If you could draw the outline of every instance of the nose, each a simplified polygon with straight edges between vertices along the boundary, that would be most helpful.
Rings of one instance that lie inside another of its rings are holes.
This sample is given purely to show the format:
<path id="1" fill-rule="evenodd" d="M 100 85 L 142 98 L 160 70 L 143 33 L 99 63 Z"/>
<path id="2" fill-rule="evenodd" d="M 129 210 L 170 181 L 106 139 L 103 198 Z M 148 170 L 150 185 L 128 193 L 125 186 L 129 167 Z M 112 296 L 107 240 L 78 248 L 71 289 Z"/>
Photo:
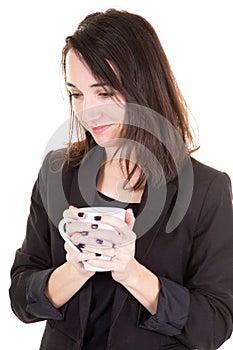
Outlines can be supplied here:
<path id="1" fill-rule="evenodd" d="M 88 125 L 89 127 L 91 126 L 96 125 L 97 121 L 100 117 L 101 113 L 101 104 L 96 101 L 93 97 L 85 97 L 83 100 L 82 108 L 79 113 L 79 117 L 82 123 Z"/>

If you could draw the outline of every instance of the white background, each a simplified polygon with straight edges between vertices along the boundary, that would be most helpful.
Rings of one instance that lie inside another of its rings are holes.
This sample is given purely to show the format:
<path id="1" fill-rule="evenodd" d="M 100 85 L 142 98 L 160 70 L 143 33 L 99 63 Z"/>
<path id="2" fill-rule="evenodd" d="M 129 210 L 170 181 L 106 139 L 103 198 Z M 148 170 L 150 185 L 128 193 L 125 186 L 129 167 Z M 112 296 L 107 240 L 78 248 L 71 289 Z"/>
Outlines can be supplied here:
<path id="1" fill-rule="evenodd" d="M 9 273 L 15 251 L 21 244 L 24 237 L 32 187 L 37 175 L 46 146 L 52 134 L 68 117 L 68 108 L 62 94 L 62 80 L 60 76 L 60 66 L 61 52 L 66 36 L 73 33 L 80 20 L 87 14 L 112 7 L 125 9 L 143 15 L 153 24 L 161 40 L 181 89 L 199 127 L 199 140 L 201 148 L 194 157 L 220 170 L 225 171 L 233 178 L 232 145 L 232 92 L 233 70 L 232 36 L 233 28 L 231 1 L 195 0 L 127 1 L 83 1 L 63 0 L 51 1 L 10 0 L 1 2 L 0 9 L 1 61 L 0 65 L 1 89 L 1 183 L 1 232 L 2 238 L 1 261 L 0 316 L 2 331 L 0 349 L 38 350 L 44 323 L 26 325 L 20 322 L 10 310 L 8 292 L 10 282 Z M 233 339 L 223 345 L 220 349 L 233 349 Z"/>

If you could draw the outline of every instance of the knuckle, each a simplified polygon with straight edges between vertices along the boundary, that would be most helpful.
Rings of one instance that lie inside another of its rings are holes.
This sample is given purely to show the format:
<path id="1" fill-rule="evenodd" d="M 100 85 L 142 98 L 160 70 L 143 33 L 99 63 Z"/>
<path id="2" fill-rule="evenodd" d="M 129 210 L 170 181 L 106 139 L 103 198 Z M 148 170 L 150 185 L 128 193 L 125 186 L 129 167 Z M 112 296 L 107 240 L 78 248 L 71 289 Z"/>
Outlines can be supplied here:
<path id="1" fill-rule="evenodd" d="M 71 210 L 70 209 L 66 209 L 65 211 L 64 209 L 63 216 L 65 218 L 73 218 L 74 216 Z"/>
<path id="2" fill-rule="evenodd" d="M 70 222 L 67 226 L 67 231 L 69 234 L 82 231 L 82 224 L 78 222 Z"/>

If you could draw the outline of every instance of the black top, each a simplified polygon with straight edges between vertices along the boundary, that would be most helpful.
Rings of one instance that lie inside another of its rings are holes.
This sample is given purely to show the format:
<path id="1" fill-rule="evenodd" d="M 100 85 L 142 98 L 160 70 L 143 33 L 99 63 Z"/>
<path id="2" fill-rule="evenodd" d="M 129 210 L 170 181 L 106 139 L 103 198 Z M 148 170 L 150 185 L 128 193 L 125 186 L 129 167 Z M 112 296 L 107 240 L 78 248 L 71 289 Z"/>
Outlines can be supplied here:
<path id="1" fill-rule="evenodd" d="M 116 283 L 111 276 L 111 272 L 110 271 L 106 272 L 96 272 L 92 279 L 92 297 L 90 309 L 89 317 L 85 334 L 82 349 L 85 350 L 105 350 L 107 347 L 107 341 L 110 323 L 112 305 L 115 291 Z M 114 200 L 114 206 L 122 207 L 126 209 L 128 208 L 132 208 L 135 216 L 136 216 L 138 211 L 139 203 L 128 203 L 117 201 L 99 192 L 98 192 L 102 199 L 108 202 L 110 206 Z"/>

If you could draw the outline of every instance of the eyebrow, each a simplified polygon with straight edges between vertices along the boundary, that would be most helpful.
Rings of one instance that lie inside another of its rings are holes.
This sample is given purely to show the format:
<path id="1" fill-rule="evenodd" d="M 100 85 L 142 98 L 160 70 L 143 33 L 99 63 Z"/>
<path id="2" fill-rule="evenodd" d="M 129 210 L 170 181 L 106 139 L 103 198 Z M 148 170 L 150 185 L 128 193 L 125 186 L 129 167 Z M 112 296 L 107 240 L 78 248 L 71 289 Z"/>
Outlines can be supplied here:
<path id="1" fill-rule="evenodd" d="M 89 86 L 92 87 L 102 87 L 108 85 L 107 83 L 103 82 L 101 83 L 95 83 Z M 69 82 L 67 82 L 66 85 L 70 87 L 78 89 L 78 87 L 77 87 L 73 84 Z"/>

